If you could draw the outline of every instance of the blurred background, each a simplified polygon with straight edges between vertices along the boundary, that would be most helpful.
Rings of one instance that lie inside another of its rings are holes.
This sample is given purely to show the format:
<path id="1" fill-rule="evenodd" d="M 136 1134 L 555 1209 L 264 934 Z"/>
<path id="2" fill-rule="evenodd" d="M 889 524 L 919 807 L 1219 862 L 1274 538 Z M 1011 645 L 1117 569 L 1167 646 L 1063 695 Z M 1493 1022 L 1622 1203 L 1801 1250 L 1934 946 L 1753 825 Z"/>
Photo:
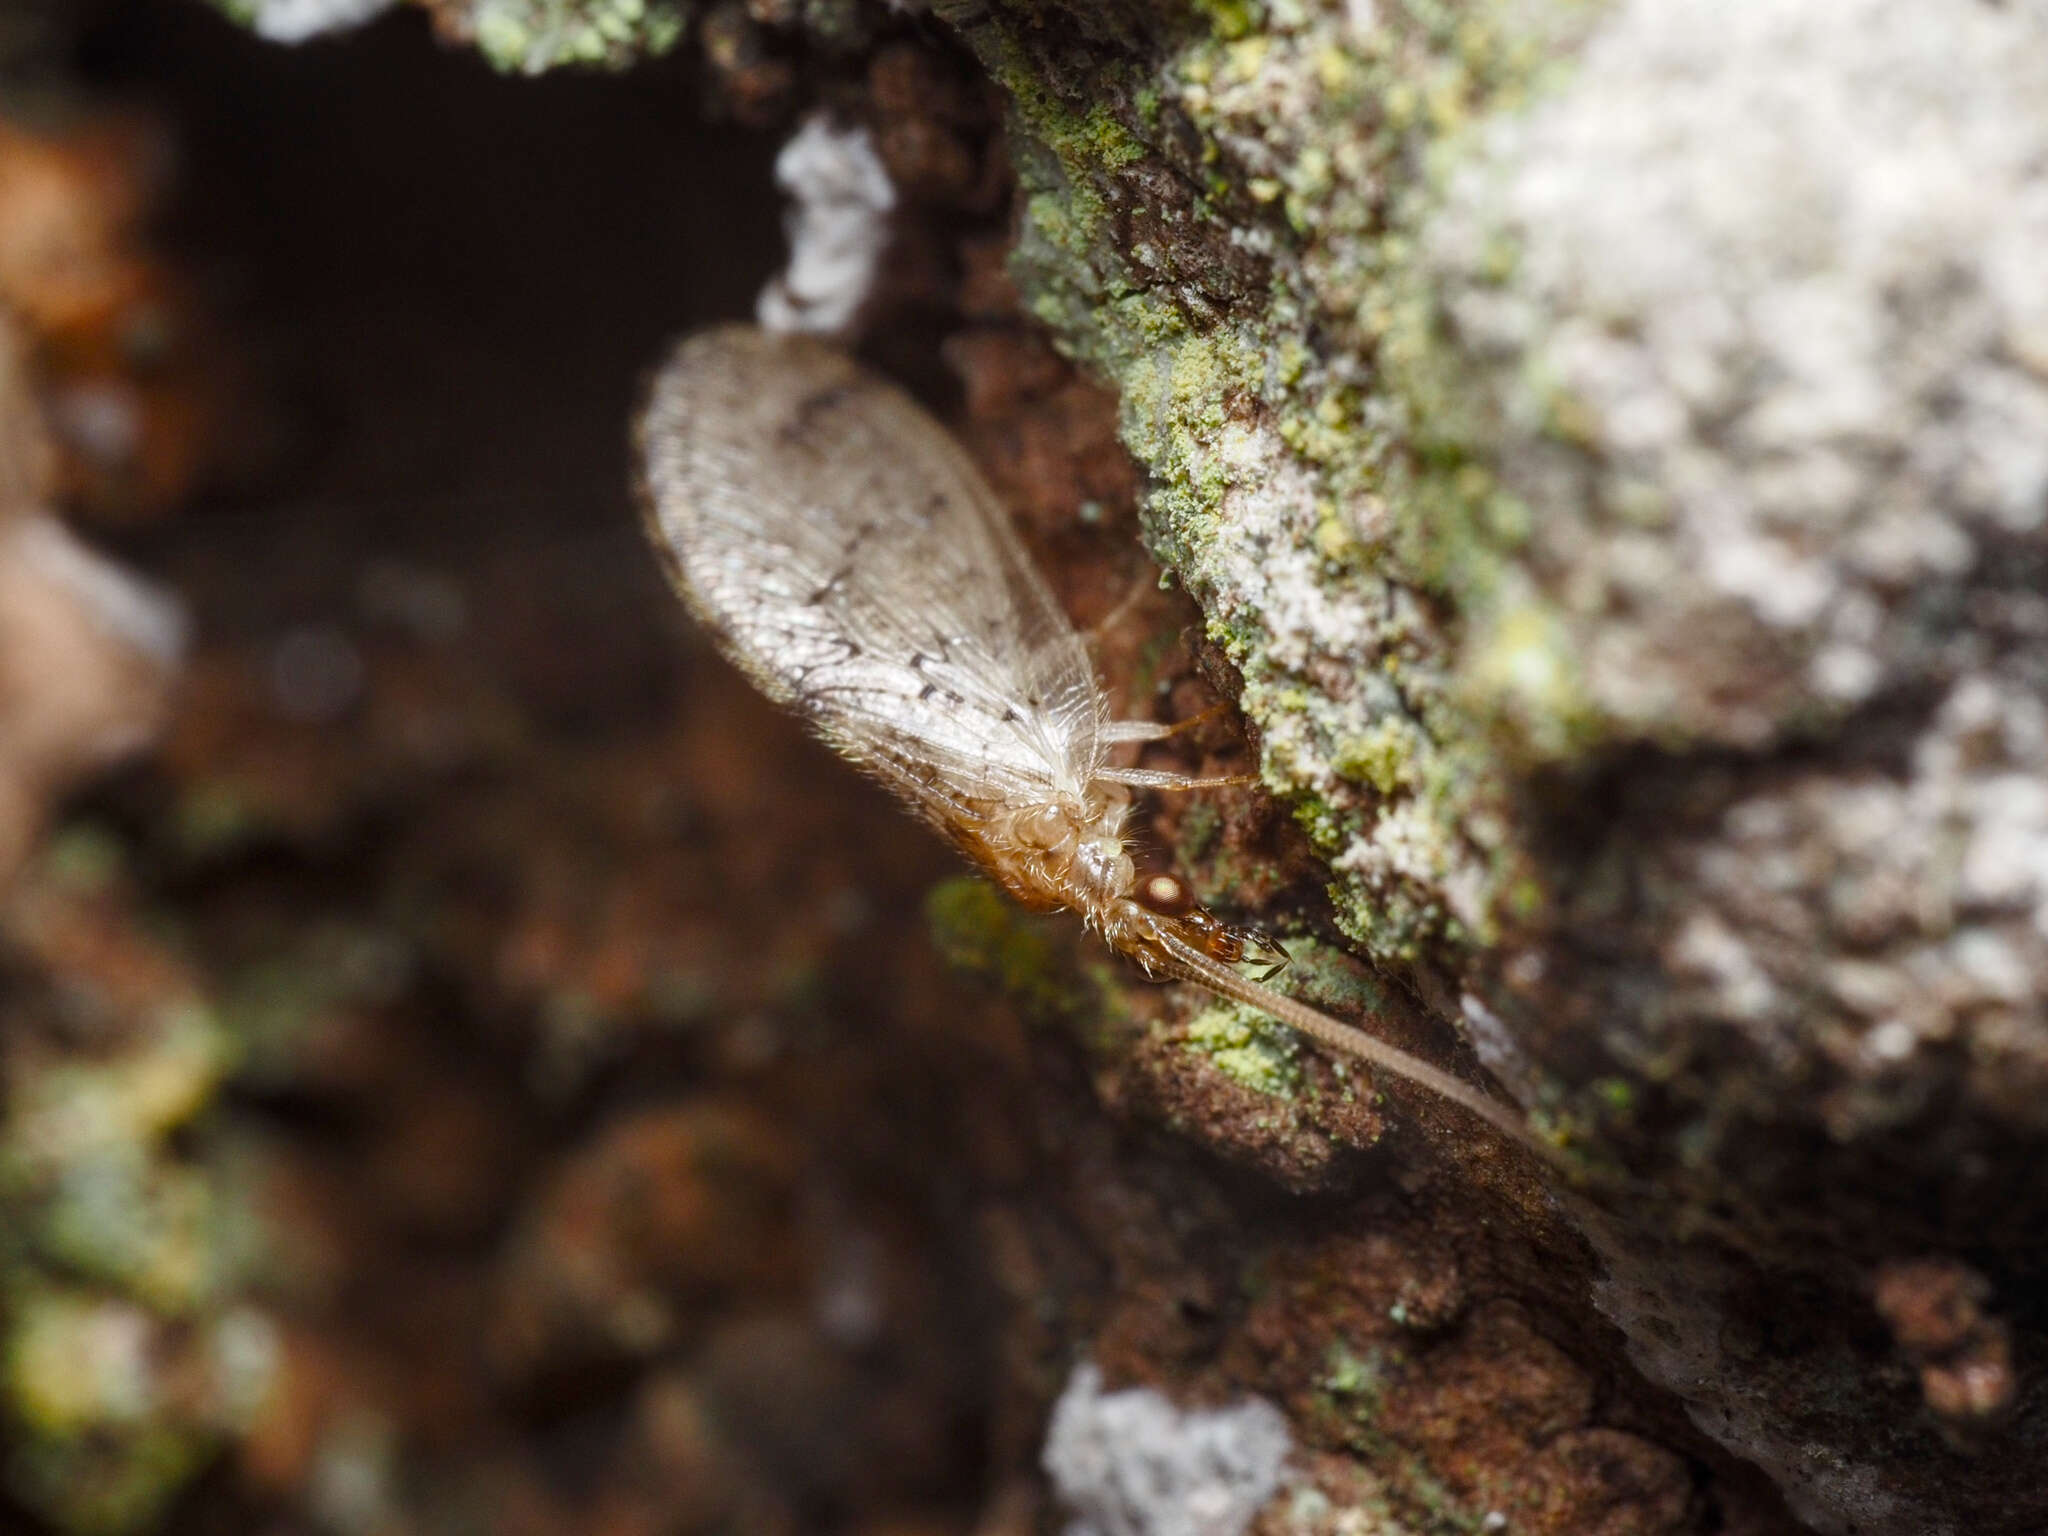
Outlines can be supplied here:
<path id="1" fill-rule="evenodd" d="M 5 1328 L 0 1527 L 53 1533 L 962 1530 L 979 1518 L 994 1463 L 1029 1464 L 1041 1404 L 999 1401 L 983 1240 L 1035 1155 L 1015 1098 L 1016 1020 L 933 958 L 923 901 L 951 859 L 710 659 L 658 579 L 631 508 L 627 431 L 640 376 L 678 331 L 748 310 L 780 258 L 772 107 L 744 127 L 697 62 L 506 80 L 412 11 L 298 50 L 267 45 L 189 0 L 23 10 L 0 27 L 0 294 L 8 319 L 0 849 L 7 851 L 0 1149 L 0 1328 Z"/>

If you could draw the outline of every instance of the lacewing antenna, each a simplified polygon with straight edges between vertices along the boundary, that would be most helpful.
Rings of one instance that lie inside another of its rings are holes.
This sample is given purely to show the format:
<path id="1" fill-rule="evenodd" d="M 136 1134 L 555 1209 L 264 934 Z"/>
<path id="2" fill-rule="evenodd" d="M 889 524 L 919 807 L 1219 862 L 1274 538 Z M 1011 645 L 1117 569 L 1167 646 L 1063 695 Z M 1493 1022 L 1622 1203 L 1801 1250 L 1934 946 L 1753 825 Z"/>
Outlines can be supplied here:
<path id="1" fill-rule="evenodd" d="M 1084 643 L 1030 559 L 1000 502 L 958 444 L 910 397 L 821 342 L 730 325 L 685 339 L 654 378 L 639 426 L 647 530 L 678 592 L 731 661 L 855 765 L 885 784 L 1026 906 L 1075 910 L 1118 952 L 1272 1016 L 1323 1045 L 1434 1092 L 1555 1165 L 1565 1160 L 1510 1108 L 1425 1060 L 1249 978 L 1235 966 L 1285 960 L 1276 942 L 1208 913 L 1175 876 L 1139 876 L 1129 847 L 1130 788 L 1197 789 L 1252 781 L 1112 767 L 1112 746 L 1170 736 L 1173 728 L 1113 720 Z"/>
<path id="2" fill-rule="evenodd" d="M 1556 1148 L 1536 1135 L 1514 1110 L 1440 1068 L 1360 1028 L 1350 1025 L 1250 978 L 1169 935 L 1164 943 L 1169 969 L 1219 995 L 1261 1011 L 1328 1048 L 1405 1079 L 1457 1105 L 1516 1142 L 1552 1162 L 1562 1161 Z"/>

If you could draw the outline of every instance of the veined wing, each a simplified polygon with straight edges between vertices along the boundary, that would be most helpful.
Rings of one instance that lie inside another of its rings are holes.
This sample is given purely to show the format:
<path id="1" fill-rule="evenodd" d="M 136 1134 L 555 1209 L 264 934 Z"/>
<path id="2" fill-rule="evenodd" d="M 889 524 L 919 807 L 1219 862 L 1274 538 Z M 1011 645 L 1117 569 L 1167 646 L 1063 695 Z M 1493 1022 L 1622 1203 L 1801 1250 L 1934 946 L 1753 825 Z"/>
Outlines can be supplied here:
<path id="1" fill-rule="evenodd" d="M 1102 763 L 1103 701 L 1084 646 L 1026 555 L 1006 515 L 971 462 L 937 423 L 908 397 L 823 343 L 731 325 L 685 339 L 656 376 L 640 426 L 648 524 L 679 592 L 726 652 L 768 696 L 803 714 L 834 746 L 944 824 L 978 816 L 987 805 L 1083 789 Z"/>

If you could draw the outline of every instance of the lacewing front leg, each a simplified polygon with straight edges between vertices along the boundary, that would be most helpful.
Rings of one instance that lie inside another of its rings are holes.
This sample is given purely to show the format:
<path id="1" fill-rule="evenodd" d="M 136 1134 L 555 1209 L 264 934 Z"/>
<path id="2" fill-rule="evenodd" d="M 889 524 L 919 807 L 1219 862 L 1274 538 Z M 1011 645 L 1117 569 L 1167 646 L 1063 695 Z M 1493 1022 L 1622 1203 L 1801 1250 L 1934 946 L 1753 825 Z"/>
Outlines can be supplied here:
<path id="1" fill-rule="evenodd" d="M 1260 781 L 1255 774 L 1200 776 L 1169 770 L 1103 768 L 1096 777 L 1128 787 L 1169 790 L 1184 790 L 1252 786 Z M 1111 721 L 1101 729 L 1099 740 L 1107 747 L 1168 740 L 1217 717 L 1224 707 L 1219 703 L 1172 724 L 1138 720 Z"/>
<path id="2" fill-rule="evenodd" d="M 1124 769 L 1105 768 L 1097 772 L 1098 779 L 1130 787 L 1172 790 L 1187 790 L 1257 785 L 1260 781 L 1256 775 L 1240 774 L 1213 776 L 1197 776 L 1166 770 Z"/>
<path id="3" fill-rule="evenodd" d="M 1255 929 L 1244 929 L 1248 952 L 1255 955 L 1266 967 L 1255 978 L 1262 984 L 1269 984 L 1291 966 L 1292 957 L 1279 940 L 1263 930 Z"/>
<path id="4" fill-rule="evenodd" d="M 1224 706 L 1218 702 L 1174 724 L 1138 720 L 1112 721 L 1103 728 L 1100 740 L 1111 746 L 1133 743 L 1151 743 L 1179 735 L 1217 718 L 1223 713 Z"/>

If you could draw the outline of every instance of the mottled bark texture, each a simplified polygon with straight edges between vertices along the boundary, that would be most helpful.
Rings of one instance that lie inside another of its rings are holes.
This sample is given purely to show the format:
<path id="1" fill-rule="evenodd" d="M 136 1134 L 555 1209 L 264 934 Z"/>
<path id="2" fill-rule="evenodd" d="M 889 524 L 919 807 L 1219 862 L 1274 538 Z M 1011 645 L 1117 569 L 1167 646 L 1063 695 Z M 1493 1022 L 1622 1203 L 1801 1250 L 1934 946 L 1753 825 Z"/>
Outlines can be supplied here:
<path id="1" fill-rule="evenodd" d="M 1669 1197 L 1575 1216 L 1598 1256 L 1595 1296 L 1639 1369 L 1727 1451 L 1764 1469 L 1814 1528 L 1855 1533 L 2035 1532 L 2048 1523 L 2043 1283 L 2048 1109 L 2048 299 L 2048 6 L 1785 0 L 1707 4 L 1252 0 L 951 0 L 933 9 L 1006 94 L 1019 215 L 1011 271 L 1029 313 L 1119 395 L 1123 438 L 1147 477 L 1142 530 L 1237 675 L 1264 777 L 1326 864 L 1335 929 L 1401 993 L 1456 1027 L 1533 1113 L 1567 1124 Z M 793 49 L 848 58 L 879 33 L 929 22 L 796 0 L 710 8 L 701 31 L 740 108 L 794 88 Z M 542 54 L 511 36 L 504 3 L 441 4 L 443 22 L 526 68 Z M 1289 1099 L 1303 1079 L 1290 1056 L 1254 1061 L 1269 1099 Z M 1208 1033 L 1241 1054 L 1248 1025 L 1226 1020 Z"/>
<path id="2" fill-rule="evenodd" d="M 1700 1429 L 1768 1470 L 1813 1525 L 1837 1531 L 2037 1530 L 2046 1518 L 2040 1397 L 2023 1364 L 2038 1353 L 2048 1081 L 2048 723 L 2043 566 L 2048 554 L 2048 10 L 1750 0 L 1717 6 L 944 7 L 1012 98 L 1024 213 L 1016 268 L 1034 312 L 1120 388 L 1126 439 L 1152 476 L 1146 532 L 1241 673 L 1266 772 L 1329 863 L 1339 922 L 1365 955 L 1460 1003 L 1478 1047 L 1535 1110 L 1570 1107 L 1643 1170 L 1687 1189 L 1678 1215 L 1588 1224 L 1608 1273 L 1599 1294 L 1644 1372 L 1683 1397 Z M 1962 1253 L 2019 1333 L 1972 1392 L 1921 1395 L 1870 1298 L 1888 1263 Z"/>

